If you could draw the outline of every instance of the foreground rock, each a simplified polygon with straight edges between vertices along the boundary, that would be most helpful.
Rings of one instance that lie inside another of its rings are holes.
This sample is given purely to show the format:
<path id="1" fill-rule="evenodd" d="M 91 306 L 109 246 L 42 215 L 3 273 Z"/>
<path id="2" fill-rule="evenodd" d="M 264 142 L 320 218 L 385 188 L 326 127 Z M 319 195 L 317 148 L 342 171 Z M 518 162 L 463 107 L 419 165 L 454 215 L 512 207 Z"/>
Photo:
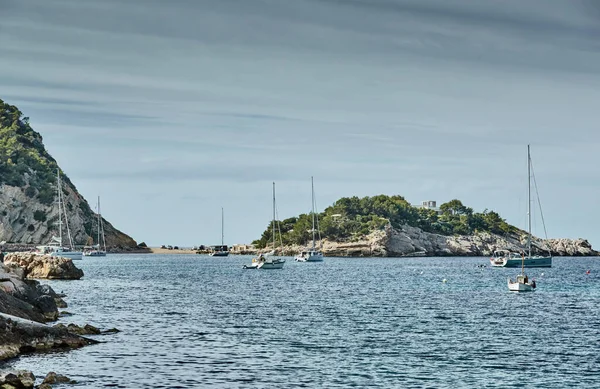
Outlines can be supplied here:
<path id="1" fill-rule="evenodd" d="M 5 389 L 26 389 L 33 388 L 35 383 L 35 377 L 32 372 L 25 370 L 8 370 L 0 373 L 0 388 Z"/>
<path id="2" fill-rule="evenodd" d="M 20 253 L 16 252 L 6 254 L 4 261 L 5 265 L 10 266 L 17 266 L 23 269 L 25 277 L 29 278 L 50 279 L 72 279 L 77 280 L 84 276 L 83 270 L 76 268 L 71 259 L 58 257 L 51 257 L 43 255 L 38 255 L 34 253 Z"/>
<path id="3" fill-rule="evenodd" d="M 41 285 L 38 281 L 25 279 L 23 270 L 18 267 L 11 267 L 1 264 L 0 267 L 0 312 L 23 318 L 40 322 L 52 321 L 57 319 L 59 314 L 58 310 L 58 306 L 66 306 L 66 304 L 58 294 L 48 285 Z"/>
<path id="4" fill-rule="evenodd" d="M 384 230 L 375 231 L 363 238 L 342 242 L 323 240 L 322 245 L 322 250 L 325 256 L 336 257 L 393 257 L 416 256 L 491 256 L 496 249 L 507 249 L 513 251 L 518 251 L 526 246 L 527 237 L 525 233 L 502 236 L 485 232 L 462 236 L 447 236 L 425 232 L 418 228 L 406 225 L 396 230 L 389 223 Z M 592 248 L 589 242 L 583 239 L 552 239 L 544 240 L 534 237 L 532 251 L 537 254 L 547 254 L 549 249 L 553 256 L 595 256 L 600 254 Z M 277 250 L 277 254 L 293 255 L 305 249 L 300 246 L 288 246 L 281 250 Z"/>
<path id="5" fill-rule="evenodd" d="M 78 348 L 87 345 L 97 343 L 96 341 L 79 336 L 71 333 L 64 328 L 51 327 L 44 324 L 6 314 L 0 313 L 0 360 L 14 357 L 22 353 L 38 351 L 45 351 L 56 349 Z"/>
<path id="6" fill-rule="evenodd" d="M 7 370 L 9 371 L 0 372 L 0 389 L 27 389 L 34 388 L 35 382 L 35 377 L 32 372 L 25 370 Z M 35 388 L 42 389 L 51 389 L 53 384 L 72 384 L 76 382 L 65 376 L 53 372 L 49 372 L 44 379 L 42 383 Z"/>

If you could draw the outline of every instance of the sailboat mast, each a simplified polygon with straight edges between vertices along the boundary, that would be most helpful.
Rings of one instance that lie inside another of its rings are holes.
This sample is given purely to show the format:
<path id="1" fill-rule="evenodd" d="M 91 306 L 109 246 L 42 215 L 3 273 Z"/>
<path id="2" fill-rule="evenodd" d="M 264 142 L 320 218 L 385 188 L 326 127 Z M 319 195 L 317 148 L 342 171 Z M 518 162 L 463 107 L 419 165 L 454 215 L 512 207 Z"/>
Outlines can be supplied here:
<path id="1" fill-rule="evenodd" d="M 101 246 L 100 237 L 100 230 L 101 226 L 100 219 L 101 218 L 100 213 L 100 196 L 98 196 L 97 205 L 97 240 L 98 250 L 100 250 L 100 244 Z"/>
<path id="2" fill-rule="evenodd" d="M 530 144 L 529 146 L 528 144 L 528 252 L 530 258 L 531 256 L 531 245 L 532 241 L 531 230 L 531 170 Z"/>
<path id="3" fill-rule="evenodd" d="M 224 210 L 222 206 L 222 247 L 224 244 Z"/>
<path id="4" fill-rule="evenodd" d="M 58 222 L 59 228 L 59 244 L 62 248 L 62 225 L 61 204 L 61 189 L 60 172 L 58 168 L 57 169 L 57 187 L 58 209 L 58 214 L 59 218 Z"/>
<path id="5" fill-rule="evenodd" d="M 315 210 L 314 203 L 315 205 L 314 194 L 314 183 L 312 175 L 311 177 L 311 188 L 312 208 L 312 250 L 314 253 L 315 249 Z"/>
<path id="6" fill-rule="evenodd" d="M 275 250 L 275 216 L 276 212 L 275 207 L 275 184 L 273 181 L 273 219 L 272 226 L 273 244 L 273 254 Z"/>

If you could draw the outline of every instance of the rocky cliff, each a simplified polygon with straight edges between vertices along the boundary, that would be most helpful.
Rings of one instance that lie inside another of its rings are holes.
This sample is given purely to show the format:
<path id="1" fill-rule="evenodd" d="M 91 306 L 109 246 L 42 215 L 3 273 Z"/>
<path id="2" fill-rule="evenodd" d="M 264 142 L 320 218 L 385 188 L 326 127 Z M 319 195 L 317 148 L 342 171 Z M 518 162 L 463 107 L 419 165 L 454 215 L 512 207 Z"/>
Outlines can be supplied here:
<path id="1" fill-rule="evenodd" d="M 418 228 L 405 225 L 397 229 L 388 224 L 384 229 L 375 231 L 364 237 L 356 240 L 339 241 L 323 240 L 322 249 L 325 256 L 336 257 L 392 257 L 415 256 L 488 256 L 498 249 L 507 249 L 513 251 L 517 251 L 526 246 L 527 235 L 521 231 L 506 235 L 500 235 L 487 232 L 478 232 L 471 235 L 457 235 L 447 236 L 426 232 Z M 589 242 L 583 239 L 551 239 L 545 240 L 534 237 L 532 246 L 534 253 L 544 254 L 550 251 L 553 256 L 595 256 L 600 254 L 592 248 Z M 279 253 L 293 255 L 304 249 L 303 246 L 287 246 L 282 250 L 275 250 Z"/>
<path id="2" fill-rule="evenodd" d="M 97 228 L 96 214 L 92 211 L 88 203 L 78 192 L 75 186 L 60 169 L 56 161 L 46 150 L 42 142 L 42 137 L 30 127 L 28 119 L 14 106 L 9 105 L 0 100 L 0 241 L 33 244 L 47 244 L 53 236 L 58 236 L 57 172 L 61 175 L 61 185 L 68 222 L 68 226 L 75 245 L 83 245 L 92 244 Z M 133 247 L 137 244 L 132 238 L 116 229 L 103 218 L 107 246 Z M 63 224 L 63 238 L 68 234 Z M 67 243 L 66 237 L 62 243 Z"/>

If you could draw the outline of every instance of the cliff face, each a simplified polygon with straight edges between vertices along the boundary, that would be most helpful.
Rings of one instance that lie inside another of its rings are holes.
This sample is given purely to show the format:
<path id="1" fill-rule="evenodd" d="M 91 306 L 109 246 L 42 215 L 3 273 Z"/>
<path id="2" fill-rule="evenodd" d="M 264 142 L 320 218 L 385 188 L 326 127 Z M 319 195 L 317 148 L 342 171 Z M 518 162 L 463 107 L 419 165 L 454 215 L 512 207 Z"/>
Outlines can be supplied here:
<path id="1" fill-rule="evenodd" d="M 49 243 L 52 237 L 58 235 L 57 173 L 60 169 L 57 163 L 44 148 L 41 135 L 32 129 L 27 118 L 14 106 L 9 105 L 0 100 L 0 241 L 31 244 L 42 244 Z M 92 244 L 97 228 L 96 216 L 85 199 L 80 195 L 74 185 L 61 170 L 61 188 L 68 220 L 68 226 L 75 245 Z M 116 229 L 107 221 L 103 219 L 107 246 L 133 247 L 137 244 L 132 238 Z M 66 228 L 63 223 L 63 245 L 68 243 Z"/>
<path id="2" fill-rule="evenodd" d="M 490 256 L 495 250 L 502 249 L 517 251 L 526 246 L 527 236 L 523 233 L 516 233 L 502 236 L 486 232 L 460 236 L 446 236 L 425 232 L 418 228 L 406 225 L 399 229 L 394 229 L 389 223 L 384 230 L 375 231 L 360 240 L 345 242 L 337 242 L 323 239 L 322 250 L 325 256 L 336 257 L 392 257 L 415 256 Z M 551 239 L 545 240 L 534 237 L 532 247 L 533 253 L 546 254 L 549 247 L 552 256 L 595 256 L 600 254 L 592 248 L 588 241 L 583 239 Z M 285 247 L 282 253 L 292 255 L 304 249 L 304 247 L 296 246 Z"/>

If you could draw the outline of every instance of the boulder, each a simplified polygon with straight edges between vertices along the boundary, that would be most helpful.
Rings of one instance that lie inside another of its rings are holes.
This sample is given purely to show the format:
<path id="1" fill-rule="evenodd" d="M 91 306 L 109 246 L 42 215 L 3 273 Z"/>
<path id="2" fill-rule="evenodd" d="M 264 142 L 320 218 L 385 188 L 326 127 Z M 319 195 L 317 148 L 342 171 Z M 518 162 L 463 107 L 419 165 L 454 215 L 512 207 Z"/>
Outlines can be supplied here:
<path id="1" fill-rule="evenodd" d="M 54 321 L 57 320 L 59 315 L 57 306 L 55 300 L 51 296 L 47 295 L 42 295 L 35 300 L 34 305 L 38 307 L 41 311 L 45 318 L 50 321 Z"/>
<path id="2" fill-rule="evenodd" d="M 18 266 L 24 269 L 24 275 L 28 278 L 55 279 L 80 279 L 84 275 L 83 271 L 75 266 L 70 258 L 52 257 L 44 255 L 40 255 L 33 253 L 9 253 L 5 255 L 4 263 L 9 266 Z"/>
<path id="3" fill-rule="evenodd" d="M 10 371 L 0 372 L 0 388 L 5 388 L 26 389 L 33 388 L 35 383 L 35 377 L 32 372 L 25 370 L 12 370 Z"/>
<path id="4" fill-rule="evenodd" d="M 59 383 L 71 383 L 72 381 L 71 379 L 63 375 L 57 374 L 54 372 L 49 372 L 44 379 L 42 383 L 43 384 L 51 385 Z"/>

